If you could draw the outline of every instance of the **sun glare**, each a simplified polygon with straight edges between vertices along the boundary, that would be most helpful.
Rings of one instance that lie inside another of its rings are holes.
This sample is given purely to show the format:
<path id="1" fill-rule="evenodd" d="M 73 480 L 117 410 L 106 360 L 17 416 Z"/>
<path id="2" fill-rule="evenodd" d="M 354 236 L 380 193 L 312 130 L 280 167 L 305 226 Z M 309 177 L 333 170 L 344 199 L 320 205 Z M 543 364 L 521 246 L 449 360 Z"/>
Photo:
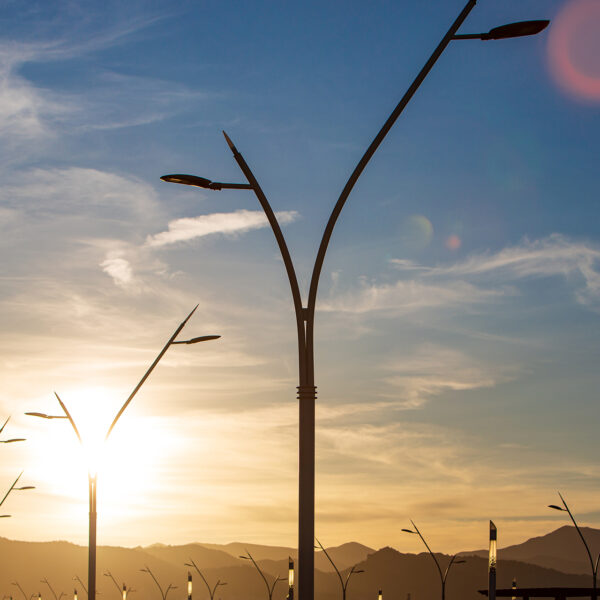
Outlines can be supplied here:
<path id="1" fill-rule="evenodd" d="M 81 444 L 67 419 L 45 421 L 41 430 L 43 435 L 37 438 L 40 448 L 31 448 L 37 455 L 36 461 L 28 470 L 35 479 L 40 482 L 39 486 L 54 495 L 71 498 L 83 504 L 87 503 L 87 474 L 98 475 L 98 499 L 99 511 L 105 519 L 112 520 L 119 515 L 130 514 L 140 508 L 146 498 L 157 492 L 160 487 L 158 472 L 161 463 L 168 459 L 170 452 L 177 449 L 178 443 L 174 433 L 162 426 L 159 419 L 140 415 L 132 406 L 124 414 L 108 440 L 105 440 L 106 433 L 124 400 L 113 390 L 101 388 L 88 388 L 64 391 L 60 396 L 72 417 L 81 437 Z M 52 415 L 61 415 L 59 405 Z"/>

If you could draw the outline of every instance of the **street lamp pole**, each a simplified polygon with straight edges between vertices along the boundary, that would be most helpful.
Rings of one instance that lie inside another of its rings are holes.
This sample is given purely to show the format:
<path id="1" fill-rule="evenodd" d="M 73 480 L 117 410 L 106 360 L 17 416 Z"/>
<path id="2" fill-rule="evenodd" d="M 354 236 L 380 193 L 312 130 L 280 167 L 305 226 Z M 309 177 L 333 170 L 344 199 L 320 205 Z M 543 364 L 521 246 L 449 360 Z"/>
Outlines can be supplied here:
<path id="1" fill-rule="evenodd" d="M 264 582 L 266 587 L 268 596 L 268 600 L 272 600 L 272 598 L 276 584 L 280 581 L 285 580 L 281 576 L 276 576 L 271 586 L 269 584 L 266 577 L 252 556 L 249 551 L 246 550 L 246 555 L 241 555 L 238 557 L 247 560 L 251 560 L 251 561 L 256 569 L 258 571 Z"/>
<path id="2" fill-rule="evenodd" d="M 198 573 L 205 584 L 209 593 L 210 600 L 214 600 L 214 596 L 216 591 L 219 586 L 223 586 L 228 584 L 218 580 L 212 589 L 204 575 L 194 561 L 190 558 L 190 563 L 185 563 L 185 566 L 190 566 L 194 568 Z M 192 575 L 188 570 L 188 600 L 191 600 L 192 596 Z"/>
<path id="3" fill-rule="evenodd" d="M 415 523 L 411 520 L 414 530 L 408 529 L 402 529 L 403 532 L 418 535 L 426 547 L 436 566 L 439 574 L 441 585 L 441 600 L 445 600 L 446 581 L 450 570 L 453 564 L 465 563 L 466 561 L 462 559 L 456 560 L 456 554 L 452 555 L 448 564 L 444 572 L 442 573 L 441 567 L 437 558 L 427 543 L 425 539 L 417 527 Z"/>
<path id="4" fill-rule="evenodd" d="M 88 600 L 96 600 L 96 558 L 97 542 L 96 538 L 97 516 L 96 506 L 97 490 L 97 473 L 94 466 L 89 465 L 88 473 L 89 521 L 88 568 Z M 123 413 L 171 345 L 180 344 L 190 344 L 217 339 L 221 336 L 216 335 L 202 336 L 187 340 L 175 341 L 177 337 L 197 309 L 198 304 L 189 314 L 176 329 L 119 410 L 107 431 L 104 440 L 106 442 L 117 423 Z M 55 391 L 55 396 L 63 411 L 64 415 L 49 415 L 37 412 L 29 412 L 25 415 L 40 417 L 46 419 L 68 419 L 79 441 L 83 445 L 83 441 L 79 431 L 68 409 Z"/>
<path id="5" fill-rule="evenodd" d="M 298 544 L 298 600 L 310 600 L 314 599 L 314 582 L 315 448 L 315 412 L 316 390 L 314 372 L 314 319 L 318 284 L 325 256 L 334 227 L 350 193 L 373 155 L 449 43 L 454 40 L 475 39 L 483 40 L 502 39 L 536 34 L 547 26 L 549 21 L 529 21 L 497 27 L 486 33 L 458 35 L 457 31 L 476 4 L 476 0 L 469 0 L 373 140 L 358 163 L 344 187 L 327 222 L 317 253 L 310 282 L 307 305 L 303 304 L 295 270 L 286 242 L 274 212 L 256 178 L 243 157 L 227 134 L 223 132 L 226 141 L 248 183 L 228 183 L 212 181 L 203 177 L 181 174 L 165 175 L 160 178 L 164 181 L 215 190 L 232 189 L 248 189 L 254 192 L 274 233 L 282 258 L 291 289 L 294 307 L 298 342 L 298 356 L 299 384 L 296 389 L 299 402 L 299 465 Z"/>
<path id="6" fill-rule="evenodd" d="M 316 539 L 318 546 L 324 553 L 327 558 L 333 567 L 339 579 L 340 584 L 342 589 L 342 600 L 346 600 L 347 589 L 350 579 L 353 574 L 363 573 L 365 571 L 362 569 L 356 569 L 356 565 L 352 566 L 344 582 L 340 572 L 329 554 L 325 548 L 318 539 Z"/>
<path id="7" fill-rule="evenodd" d="M 591 551 L 587 542 L 566 502 L 560 492 L 558 492 L 560 498 L 563 504 L 563 507 L 555 505 L 548 505 L 548 507 L 560 511 L 567 512 L 579 535 L 586 550 L 592 571 L 592 579 L 593 583 L 591 599 L 593 600 L 597 600 L 597 577 L 600 558 L 600 552 L 598 555 L 594 563 L 592 556 Z"/>

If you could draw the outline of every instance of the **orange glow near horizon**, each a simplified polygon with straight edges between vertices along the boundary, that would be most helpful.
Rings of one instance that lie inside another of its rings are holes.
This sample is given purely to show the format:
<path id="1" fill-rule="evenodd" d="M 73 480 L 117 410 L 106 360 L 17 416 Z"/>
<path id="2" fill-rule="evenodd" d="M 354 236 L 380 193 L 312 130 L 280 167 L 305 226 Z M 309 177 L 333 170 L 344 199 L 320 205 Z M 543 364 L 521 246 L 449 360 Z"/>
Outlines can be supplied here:
<path id="1" fill-rule="evenodd" d="M 570 0 L 553 21 L 548 40 L 548 56 L 551 73 L 561 88 L 571 95 L 581 100 L 595 103 L 600 102 L 600 70 L 598 66 L 597 57 L 600 51 L 600 3 L 595 0 Z"/>

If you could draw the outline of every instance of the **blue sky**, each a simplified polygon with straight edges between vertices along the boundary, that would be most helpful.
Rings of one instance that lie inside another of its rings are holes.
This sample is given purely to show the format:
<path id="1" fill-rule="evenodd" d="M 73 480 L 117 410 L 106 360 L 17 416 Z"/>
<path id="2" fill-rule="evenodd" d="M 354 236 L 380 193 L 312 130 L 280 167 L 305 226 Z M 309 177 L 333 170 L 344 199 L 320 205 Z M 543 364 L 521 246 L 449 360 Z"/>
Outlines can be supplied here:
<path id="1" fill-rule="evenodd" d="M 200 307 L 187 329 L 190 335 L 221 334 L 219 342 L 171 349 L 115 430 L 112 468 L 99 477 L 99 542 L 115 544 L 245 541 L 296 544 L 296 344 L 291 296 L 274 240 L 251 192 L 213 192 L 162 183 L 160 175 L 187 172 L 219 181 L 244 181 L 220 131 L 227 131 L 252 168 L 280 218 L 304 291 L 327 216 L 353 167 L 464 3 L 438 0 L 429 2 L 178 2 L 58 2 L 0 3 L 0 108 L 2 292 L 1 404 L 11 435 L 24 434 L 27 443 L 5 447 L 2 477 L 8 484 L 21 467 L 38 491 L 12 499 L 3 535 L 20 539 L 86 539 L 85 473 L 72 433 L 60 422 L 35 421 L 22 415 L 27 410 L 55 412 L 54 389 L 83 418 L 99 421 L 121 403 L 174 328 L 197 302 Z M 480 32 L 511 21 L 550 18 L 553 25 L 535 38 L 451 44 L 369 164 L 341 214 L 323 270 L 317 306 L 317 534 L 327 545 L 352 540 L 414 552 L 418 542 L 399 533 L 412 517 L 444 552 L 484 546 L 489 517 L 499 526 L 501 547 L 563 524 L 546 507 L 561 489 L 585 524 L 600 526 L 600 515 L 592 500 L 599 484 L 597 425 L 600 287 L 598 140 L 600 131 L 599 10 L 595 0 L 480 0 L 461 32 Z"/>

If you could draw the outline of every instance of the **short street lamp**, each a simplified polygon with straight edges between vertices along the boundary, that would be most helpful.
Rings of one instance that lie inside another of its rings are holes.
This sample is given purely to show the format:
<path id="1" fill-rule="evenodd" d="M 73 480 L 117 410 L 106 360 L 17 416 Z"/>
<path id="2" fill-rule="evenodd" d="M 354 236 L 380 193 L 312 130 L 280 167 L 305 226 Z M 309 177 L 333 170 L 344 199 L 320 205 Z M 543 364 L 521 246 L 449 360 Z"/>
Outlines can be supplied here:
<path id="1" fill-rule="evenodd" d="M 548 505 L 548 507 L 559 511 L 567 512 L 577 531 L 583 543 L 590 562 L 592 573 L 592 579 L 593 583 L 591 600 L 597 600 L 597 577 L 600 558 L 600 552 L 595 561 L 593 560 L 590 548 L 565 500 L 559 491 L 558 494 L 563 504 L 563 507 L 555 505 Z"/>
<path id="2" fill-rule="evenodd" d="M 95 465 L 89 464 L 88 469 L 89 516 L 88 574 L 88 600 L 96 600 L 96 529 L 97 515 L 96 508 L 97 486 L 97 474 Z M 181 344 L 193 344 L 220 338 L 219 334 L 192 338 L 188 340 L 175 340 L 197 309 L 198 304 L 176 329 L 119 410 L 112 422 L 104 438 L 105 443 L 125 410 L 166 352 L 172 345 Z M 84 442 L 76 425 L 66 406 L 55 391 L 55 396 L 63 411 L 63 415 L 49 415 L 38 412 L 27 412 L 26 415 L 47 419 L 68 419 L 80 443 L 84 447 Z"/>
<path id="3" fill-rule="evenodd" d="M 177 585 L 176 587 L 171 584 L 170 583 L 164 592 L 162 587 L 148 566 L 147 565 L 144 569 L 140 569 L 140 571 L 148 573 L 152 578 L 157 586 L 161 594 L 162 600 L 166 600 L 168 595 L 169 591 L 173 589 L 177 589 Z"/>
<path id="4" fill-rule="evenodd" d="M 432 551 L 424 538 L 414 522 L 411 520 L 414 529 L 401 529 L 404 532 L 418 535 L 426 547 L 436 566 L 439 574 L 441 585 L 441 600 L 445 600 L 445 595 L 446 583 L 449 572 L 453 564 L 465 563 L 466 561 L 462 559 L 456 560 L 456 554 L 452 555 L 448 564 L 444 572 L 442 572 L 438 559 Z"/>
<path id="5" fill-rule="evenodd" d="M 342 600 L 346 600 L 347 589 L 351 576 L 354 574 L 364 573 L 364 569 L 356 569 L 356 565 L 352 566 L 347 575 L 345 580 L 343 579 L 341 574 L 331 557 L 325 548 L 318 539 L 315 538 L 317 542 L 318 546 L 315 546 L 315 548 L 320 548 L 323 552 L 333 567 L 339 579 L 342 591 Z"/>
<path id="6" fill-rule="evenodd" d="M 476 0 L 469 0 L 362 156 L 344 187 L 332 211 L 323 233 L 311 275 L 307 303 L 304 305 L 293 263 L 286 242 L 275 214 L 255 175 L 230 138 L 223 132 L 234 158 L 248 183 L 224 183 L 193 175 L 181 174 L 164 175 L 161 179 L 168 182 L 215 190 L 236 189 L 253 191 L 265 213 L 276 239 L 290 284 L 294 308 L 298 343 L 299 456 L 299 469 L 298 576 L 298 600 L 312 600 L 314 596 L 314 547 L 315 417 L 316 390 L 314 368 L 314 320 L 318 285 L 325 256 L 335 224 L 355 184 L 379 146 L 447 46 L 454 40 L 494 40 L 538 34 L 550 21 L 544 20 L 519 22 L 493 28 L 486 33 L 468 34 L 457 34 L 458 30 L 476 4 Z"/>
<path id="7" fill-rule="evenodd" d="M 284 578 L 277 576 L 270 587 L 266 577 L 250 553 L 246 549 L 246 555 L 240 555 L 239 558 L 246 560 L 251 560 L 257 570 L 262 578 L 265 584 L 267 591 L 269 600 L 272 600 L 274 589 L 277 583 L 284 580 Z"/>
<path id="8" fill-rule="evenodd" d="M 207 580 L 204 575 L 194 561 L 190 558 L 190 563 L 185 563 L 186 567 L 187 566 L 193 567 L 198 573 L 205 584 L 209 593 L 210 600 L 214 600 L 214 596 L 216 591 L 219 586 L 224 586 L 228 583 L 217 580 L 216 584 L 211 588 Z M 192 576 L 190 572 L 188 572 L 188 600 L 191 600 L 192 592 Z"/>

